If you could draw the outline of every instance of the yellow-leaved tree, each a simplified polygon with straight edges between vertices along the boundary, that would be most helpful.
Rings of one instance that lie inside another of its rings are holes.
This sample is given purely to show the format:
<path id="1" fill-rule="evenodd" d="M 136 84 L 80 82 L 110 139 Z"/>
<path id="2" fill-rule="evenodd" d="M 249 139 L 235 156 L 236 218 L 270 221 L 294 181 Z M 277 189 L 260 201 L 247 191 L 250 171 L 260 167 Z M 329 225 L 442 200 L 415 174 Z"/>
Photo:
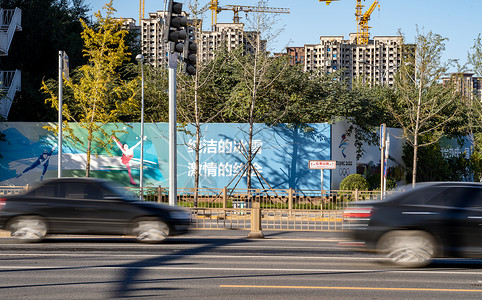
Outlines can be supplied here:
<path id="1" fill-rule="evenodd" d="M 63 121 L 63 129 L 67 138 L 86 151 L 86 177 L 90 176 L 91 155 L 102 149 L 110 153 L 112 141 L 111 137 L 114 131 L 103 128 L 108 123 L 121 121 L 120 117 L 138 112 L 139 106 L 135 98 L 139 88 L 139 77 L 126 79 L 120 71 L 122 65 L 128 61 L 130 54 L 125 43 L 125 38 L 128 32 L 122 29 L 120 22 L 111 17 L 116 10 L 112 7 L 112 0 L 102 8 L 107 12 L 104 18 L 100 11 L 94 14 L 97 20 L 96 24 L 90 28 L 82 19 L 83 32 L 81 34 L 84 44 L 82 53 L 88 62 L 75 70 L 70 80 L 64 79 L 66 96 L 62 106 Z M 52 85 L 42 82 L 42 90 L 50 96 L 45 100 L 54 107 L 58 107 L 58 96 Z M 83 142 L 68 123 L 73 122 L 87 131 L 87 142 Z M 58 133 L 58 127 L 51 126 L 46 128 Z"/>

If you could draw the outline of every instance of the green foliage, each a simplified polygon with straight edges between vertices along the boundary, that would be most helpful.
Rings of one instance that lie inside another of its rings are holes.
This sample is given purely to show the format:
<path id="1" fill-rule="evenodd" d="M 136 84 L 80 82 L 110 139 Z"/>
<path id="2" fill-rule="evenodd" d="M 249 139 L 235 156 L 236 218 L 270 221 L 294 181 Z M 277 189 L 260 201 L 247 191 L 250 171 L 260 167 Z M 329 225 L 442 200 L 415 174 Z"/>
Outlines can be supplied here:
<path id="1" fill-rule="evenodd" d="M 470 174 L 470 170 L 468 167 L 469 162 L 465 157 L 465 153 L 463 153 L 459 156 L 449 157 L 444 157 L 440 143 L 435 143 L 419 149 L 417 164 L 418 168 L 416 182 L 441 181 L 460 181 L 469 178 Z M 413 148 L 407 145 L 405 145 L 403 149 L 402 159 L 407 169 L 407 182 L 411 183 L 412 176 L 413 154 Z M 422 137 L 422 142 L 425 140 Z"/>
<path id="2" fill-rule="evenodd" d="M 86 174 L 88 178 L 90 171 L 90 163 L 92 151 L 96 149 L 104 149 L 109 153 L 110 147 L 113 142 L 111 137 L 115 132 L 108 132 L 103 129 L 104 125 L 110 122 L 119 122 L 122 116 L 131 114 L 139 109 L 134 97 L 138 91 L 138 77 L 126 81 L 118 70 L 130 59 L 124 39 L 128 31 L 121 29 L 121 23 L 111 18 L 114 11 L 111 0 L 105 7 L 107 17 L 103 17 L 99 10 L 96 14 L 98 26 L 94 28 L 81 20 L 84 29 L 81 35 L 84 42 L 83 54 L 89 62 L 75 70 L 72 80 L 65 80 L 66 90 L 69 90 L 71 97 L 65 99 L 63 106 L 64 126 L 69 138 L 76 143 L 79 147 L 83 147 L 87 155 Z M 45 101 L 51 103 L 53 107 L 57 108 L 59 102 L 55 91 L 44 82 L 41 89 L 50 97 Z M 87 133 L 87 145 L 79 139 L 77 134 L 70 128 L 67 121 L 77 122 Z M 56 127 L 48 127 L 49 130 L 58 131 Z"/>
<path id="3" fill-rule="evenodd" d="M 412 172 L 412 182 L 417 181 L 417 171 L 425 172 L 422 168 L 417 166 L 417 158 L 420 148 L 429 146 L 439 140 L 445 133 L 445 129 L 455 118 L 460 111 L 457 109 L 461 106 L 454 85 L 455 81 L 444 84 L 440 83 L 447 72 L 448 65 L 441 61 L 445 46 L 445 38 L 432 32 L 423 35 L 417 30 L 415 49 L 406 53 L 402 61 L 395 81 L 396 97 L 388 100 L 387 105 L 398 126 L 404 130 L 403 138 L 413 147 Z"/>
<path id="4" fill-rule="evenodd" d="M 344 178 L 340 184 L 340 190 L 360 190 L 365 191 L 369 190 L 370 187 L 368 182 L 367 181 L 362 175 L 358 174 L 352 174 Z"/>
<path id="5" fill-rule="evenodd" d="M 367 178 L 367 182 L 369 183 L 370 189 L 371 190 L 380 190 L 381 180 L 381 176 L 378 172 L 377 174 L 373 174 Z M 387 176 L 386 189 L 389 190 L 394 189 L 396 186 L 396 180 L 392 178 L 389 176 Z"/>

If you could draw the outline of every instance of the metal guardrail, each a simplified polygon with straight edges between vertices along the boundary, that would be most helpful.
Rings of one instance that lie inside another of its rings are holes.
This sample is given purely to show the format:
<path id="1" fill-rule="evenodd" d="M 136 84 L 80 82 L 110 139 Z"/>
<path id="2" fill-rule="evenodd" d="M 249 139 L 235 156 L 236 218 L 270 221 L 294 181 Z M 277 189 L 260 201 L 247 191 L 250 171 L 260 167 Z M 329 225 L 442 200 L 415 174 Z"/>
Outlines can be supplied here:
<path id="1" fill-rule="evenodd" d="M 343 210 L 349 202 L 355 201 L 374 200 L 380 200 L 380 191 L 371 191 L 317 190 L 274 189 L 255 189 L 249 190 L 245 189 L 211 188 L 201 188 L 197 190 L 189 188 L 178 188 L 177 204 L 189 208 L 250 208 L 252 202 L 259 202 L 262 209 L 272 209 L 333 210 Z M 143 187 L 144 200 L 164 203 L 168 203 L 168 189 L 160 187 Z M 139 195 L 139 188 L 130 187 L 126 189 Z"/>
<path id="2" fill-rule="evenodd" d="M 0 196 L 3 195 L 14 195 L 22 193 L 28 191 L 29 187 L 28 185 L 24 186 L 0 186 Z"/>
<path id="3" fill-rule="evenodd" d="M 178 188 L 177 205 L 185 207 L 192 212 L 192 228 L 197 229 L 231 229 L 252 230 L 254 226 L 259 226 L 261 230 L 300 231 L 336 231 L 349 229 L 350 224 L 343 221 L 343 211 L 350 202 L 366 200 L 380 200 L 380 192 L 374 191 L 352 191 L 330 190 L 323 191 L 290 189 L 266 190 L 255 189 L 250 191 L 239 189 L 201 189 L 197 190 L 186 188 Z M 143 187 L 144 200 L 168 204 L 168 190 L 161 187 Z M 28 190 L 28 186 L 18 187 L 0 187 L 0 195 L 7 195 L 18 194 Z M 139 188 L 128 187 L 130 191 L 139 194 Z M 253 218 L 256 213 L 260 214 L 260 224 Z"/>

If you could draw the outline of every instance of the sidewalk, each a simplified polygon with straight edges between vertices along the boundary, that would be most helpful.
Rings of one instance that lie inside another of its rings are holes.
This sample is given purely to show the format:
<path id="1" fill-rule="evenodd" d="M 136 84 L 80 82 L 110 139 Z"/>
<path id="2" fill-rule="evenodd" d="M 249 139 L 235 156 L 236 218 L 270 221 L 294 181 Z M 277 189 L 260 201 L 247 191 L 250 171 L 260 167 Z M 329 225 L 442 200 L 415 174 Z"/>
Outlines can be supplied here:
<path id="1" fill-rule="evenodd" d="M 308 240 L 321 240 L 325 241 L 329 240 L 338 241 L 344 239 L 344 232 L 316 231 L 271 231 L 262 231 L 264 235 L 265 239 L 285 239 Z M 175 238 L 225 238 L 223 239 L 231 238 L 236 239 L 243 238 L 247 238 L 250 231 L 248 230 L 226 230 L 193 229 L 188 234 L 172 237 Z M 10 232 L 6 231 L 0 230 L 0 238 L 10 238 Z M 103 236 L 94 236 L 98 238 Z"/>

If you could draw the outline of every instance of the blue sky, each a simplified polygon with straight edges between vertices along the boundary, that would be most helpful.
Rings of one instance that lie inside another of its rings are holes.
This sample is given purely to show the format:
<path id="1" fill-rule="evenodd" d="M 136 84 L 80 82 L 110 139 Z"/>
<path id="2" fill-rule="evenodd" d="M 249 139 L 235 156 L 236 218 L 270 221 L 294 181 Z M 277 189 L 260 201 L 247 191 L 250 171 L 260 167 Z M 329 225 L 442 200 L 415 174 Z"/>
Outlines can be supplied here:
<path id="1" fill-rule="evenodd" d="M 399 29 L 403 32 L 408 42 L 413 42 L 417 27 L 422 31 L 432 31 L 448 38 L 444 59 L 458 59 L 462 63 L 466 62 L 467 54 L 471 49 L 477 36 L 482 32 L 482 0 L 380 0 L 380 9 L 373 12 L 369 23 L 371 27 L 370 36 L 386 36 L 396 35 Z M 334 1 L 328 6 L 317 0 L 269 0 L 268 7 L 289 8 L 292 13 L 277 15 L 276 29 L 283 29 L 276 39 L 271 48 L 277 52 L 282 52 L 285 46 L 302 46 L 306 44 L 318 44 L 320 35 L 332 35 L 348 37 L 349 33 L 356 32 L 355 13 L 355 0 L 346 0 Z M 139 0 L 114 0 L 114 7 L 117 11 L 116 17 L 131 17 L 137 20 L 139 15 Z M 164 9 L 164 0 L 145 0 L 145 14 Z M 256 5 L 257 0 L 219 0 L 220 5 Z M 108 0 L 84 0 L 91 7 L 92 12 L 100 10 Z M 232 22 L 233 13 L 229 11 L 222 11 L 218 16 L 218 22 Z M 365 0 L 365 11 L 372 4 L 374 0 Z M 206 15 L 205 25 L 210 25 L 210 10 Z M 202 4 L 210 2 L 207 0 L 199 0 Z M 188 3 L 189 0 L 178 0 L 178 2 Z M 239 17 L 245 18 L 245 14 L 241 12 Z"/>

